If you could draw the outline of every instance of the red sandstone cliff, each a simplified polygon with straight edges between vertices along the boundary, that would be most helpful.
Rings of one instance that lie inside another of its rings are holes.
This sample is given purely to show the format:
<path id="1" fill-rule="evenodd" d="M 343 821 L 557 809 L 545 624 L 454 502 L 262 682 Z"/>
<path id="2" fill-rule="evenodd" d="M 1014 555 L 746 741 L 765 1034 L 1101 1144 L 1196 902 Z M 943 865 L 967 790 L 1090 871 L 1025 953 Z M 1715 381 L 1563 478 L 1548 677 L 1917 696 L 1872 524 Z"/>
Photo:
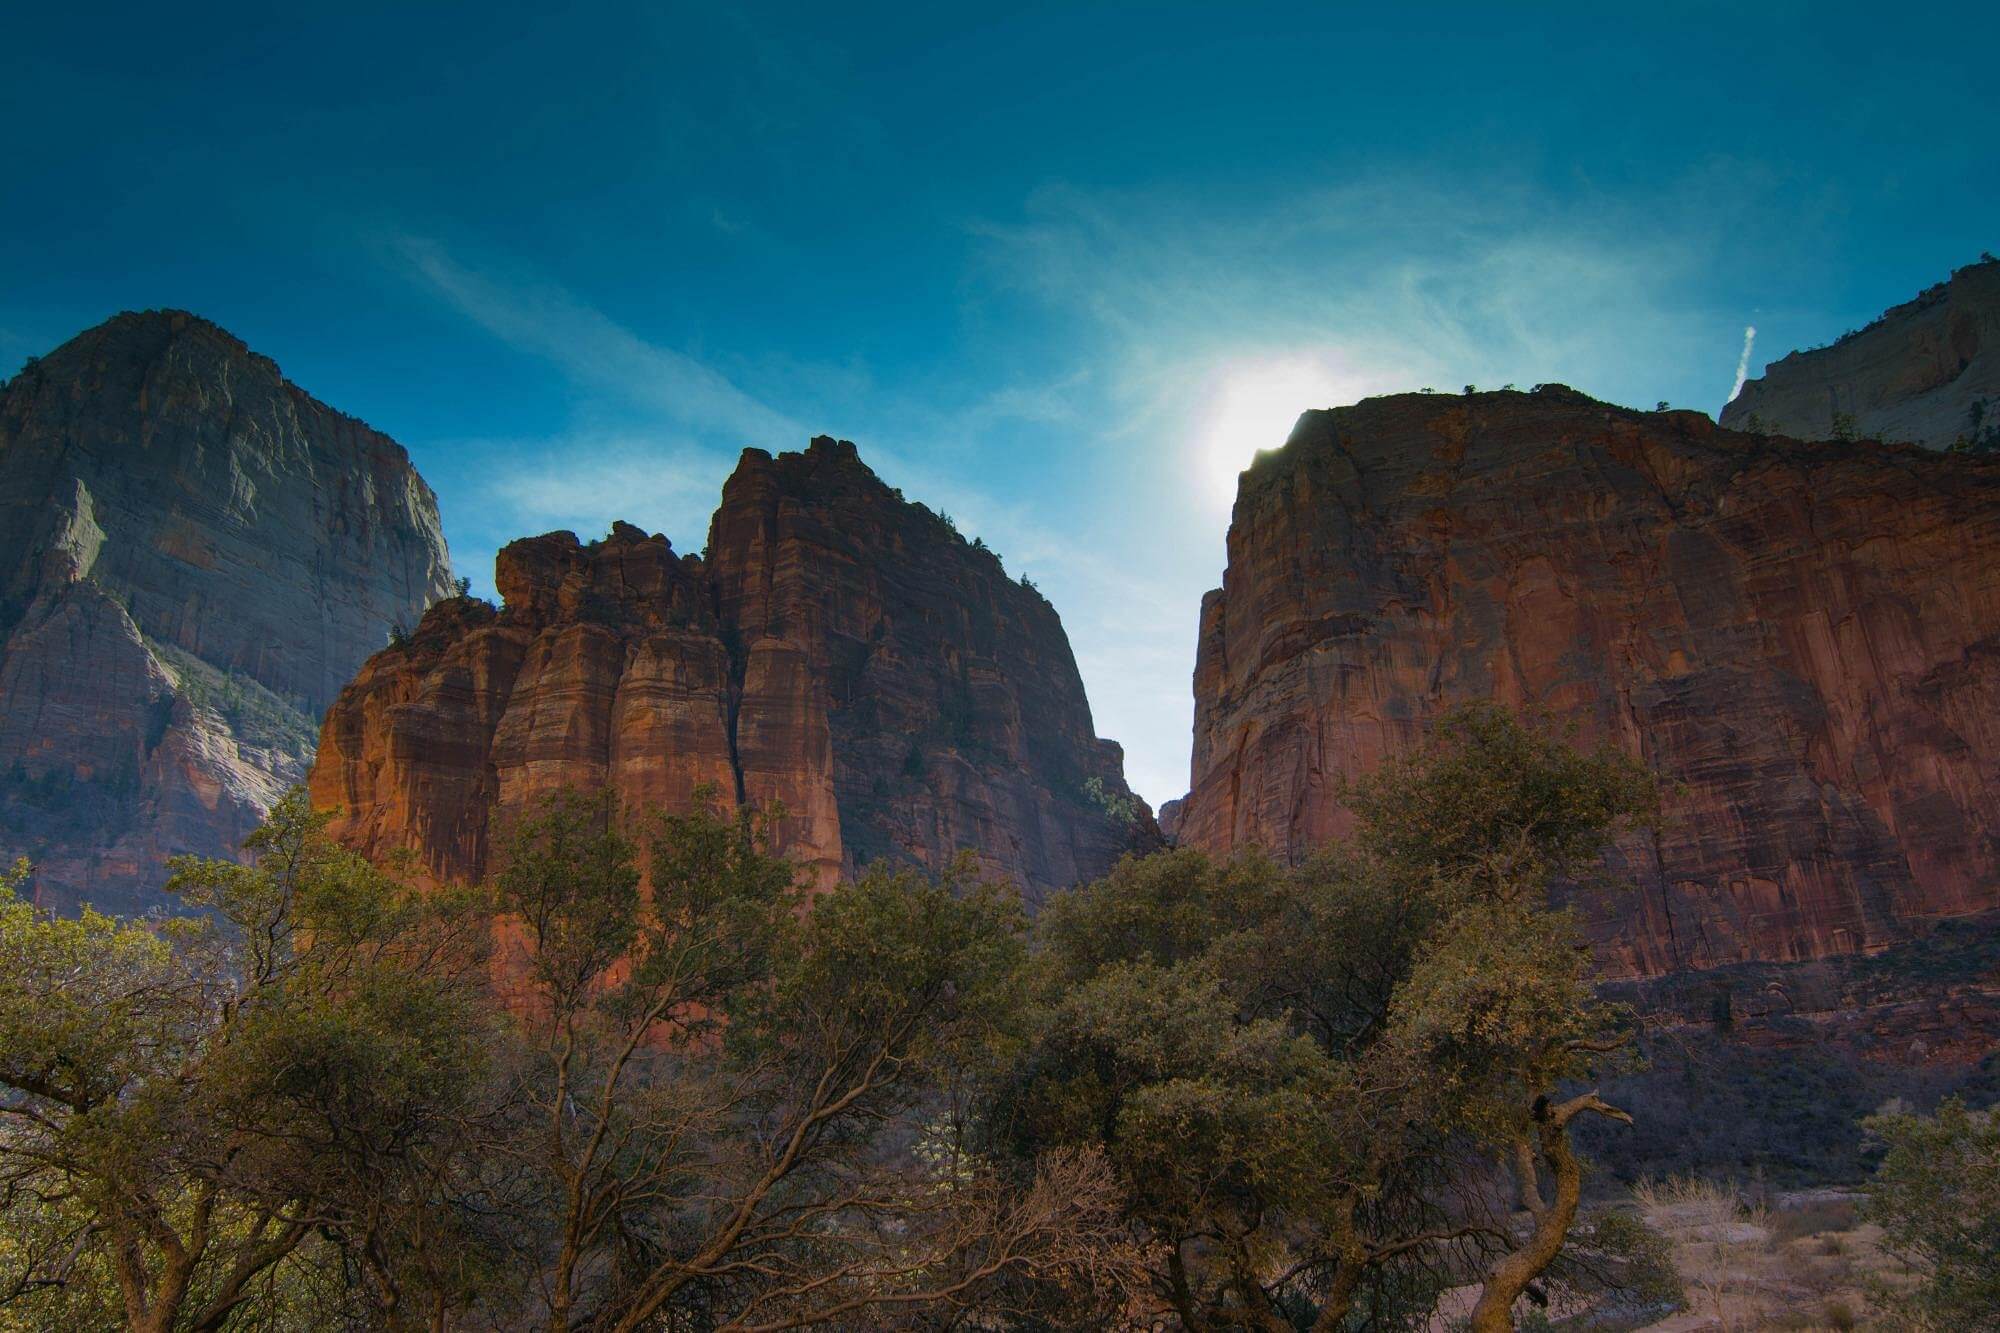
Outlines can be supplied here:
<path id="1" fill-rule="evenodd" d="M 1697 413 L 1632 413 L 1554 386 L 1532 393 L 1389 397 L 1303 416 L 1288 443 L 1244 473 L 1230 531 L 1225 586 L 1204 599 L 1197 671 L 1193 789 L 1178 817 L 1181 842 L 1220 851 L 1254 842 L 1289 852 L 1343 831 L 1338 781 L 1417 739 L 1428 719 L 1458 701 L 1482 698 L 1546 707 L 1639 756 L 1678 787 L 1664 834 L 1620 847 L 1617 858 L 1641 892 L 1592 919 L 1609 970 L 1630 975 L 1750 959 L 1785 960 L 1872 949 L 1903 937 L 1913 923 L 2000 905 L 2000 463 L 1868 443 L 1812 445 L 1721 430 Z"/>
<path id="2" fill-rule="evenodd" d="M 1125 796 L 1119 747 L 1097 738 L 1061 621 L 1039 594 L 1007 577 L 993 554 L 958 537 L 941 518 L 881 484 L 848 443 L 821 438 L 799 455 L 746 450 L 712 521 L 706 559 L 675 555 L 666 539 L 620 523 L 606 540 L 582 546 L 569 532 L 516 541 L 500 553 L 495 574 L 504 609 L 460 598 L 435 607 L 407 643 L 376 654 L 328 712 L 310 785 L 316 805 L 342 811 L 336 834 L 373 857 L 409 847 L 434 878 L 467 880 L 485 874 L 495 834 L 539 792 L 609 784 L 627 809 L 682 805 L 705 783 L 729 802 L 784 805 L 783 845 L 825 879 L 882 858 L 939 868 L 964 848 L 1035 895 L 1101 872 L 1151 828 L 1122 826 L 1085 795 L 1090 778 Z"/>
<path id="3" fill-rule="evenodd" d="M 314 718 L 395 621 L 413 621 L 448 585 L 448 564 L 433 497 L 396 442 L 314 400 L 227 332 L 185 312 L 123 314 L 74 338 L 0 387 L 0 857 L 28 856 L 35 864 L 34 890 L 52 907 L 152 908 L 171 854 L 232 855 L 281 791 L 304 776 L 314 745 Z"/>

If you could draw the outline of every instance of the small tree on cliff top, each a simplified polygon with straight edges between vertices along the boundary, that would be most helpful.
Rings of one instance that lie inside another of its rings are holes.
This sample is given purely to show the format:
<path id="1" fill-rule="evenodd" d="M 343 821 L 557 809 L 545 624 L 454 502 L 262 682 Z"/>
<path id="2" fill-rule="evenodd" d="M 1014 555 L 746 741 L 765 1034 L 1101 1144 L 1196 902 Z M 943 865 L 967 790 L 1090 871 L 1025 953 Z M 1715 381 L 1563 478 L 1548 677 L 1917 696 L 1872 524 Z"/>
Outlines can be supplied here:
<path id="1" fill-rule="evenodd" d="M 1254 854 L 1223 864 L 1186 850 L 1124 862 L 1108 879 L 1053 900 L 1039 921 L 1035 1008 L 1024 1015 L 1019 1048 L 997 1068 L 989 1131 L 998 1145 L 1095 1145 L 1117 1166 L 1157 1297 L 1187 1329 L 1342 1327 L 1351 1316 L 1382 1322 L 1427 1309 L 1437 1287 L 1474 1272 L 1485 1284 L 1474 1327 L 1506 1328 L 1514 1299 L 1553 1268 L 1576 1212 L 1581 1186 L 1568 1128 L 1580 1114 L 1624 1116 L 1592 1094 L 1561 1089 L 1627 1040 L 1623 1018 L 1593 997 L 1588 958 L 1569 915 L 1550 906 L 1551 881 L 1584 872 L 1616 828 L 1652 812 L 1652 783 L 1627 759 L 1579 753 L 1493 708 L 1473 708 L 1444 719 L 1433 743 L 1357 785 L 1350 796 L 1360 827 L 1351 842 L 1289 870 Z M 1518 1227 L 1466 1185 L 1495 1166 L 1515 1177 L 1512 1193 L 1530 1222 Z"/>

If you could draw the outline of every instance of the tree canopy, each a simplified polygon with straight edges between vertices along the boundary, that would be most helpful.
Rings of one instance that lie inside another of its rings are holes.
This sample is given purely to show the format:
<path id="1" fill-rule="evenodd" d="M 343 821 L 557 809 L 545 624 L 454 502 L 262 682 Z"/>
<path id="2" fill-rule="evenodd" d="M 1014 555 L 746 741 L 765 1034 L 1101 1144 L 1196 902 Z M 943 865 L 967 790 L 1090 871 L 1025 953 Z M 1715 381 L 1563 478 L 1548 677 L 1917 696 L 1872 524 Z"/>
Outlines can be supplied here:
<path id="1" fill-rule="evenodd" d="M 1866 1213 L 1884 1229 L 1884 1248 L 1907 1265 L 1915 1281 L 1878 1291 L 1876 1299 L 1909 1327 L 1928 1331 L 2000 1326 L 2000 1112 L 1974 1112 L 1956 1099 L 1946 1101 L 1933 1116 L 1890 1111 L 1865 1123 L 1887 1148 L 1870 1190 Z"/>
<path id="2" fill-rule="evenodd" d="M 1050 900 L 1037 919 L 965 861 L 937 877 L 881 866 L 819 894 L 771 846 L 777 812 L 703 799 L 681 812 L 622 810 L 604 792 L 558 792 L 504 832 L 490 885 L 420 892 L 331 843 L 301 793 L 286 797 L 250 844 L 250 864 L 183 861 L 172 880 L 190 915 L 142 920 L 49 916 L 0 888 L 0 1323 L 158 1330 L 338 1327 L 777 1330 L 795 1327 L 1313 1329 L 1410 1326 L 1430 1316 L 1446 1286 L 1476 1284 L 1475 1330 L 1505 1329 L 1521 1295 L 1617 1278 L 1632 1238 L 1611 1225 L 1572 1239 L 1582 1181 L 1569 1130 L 1580 1116 L 1624 1117 L 1588 1087 L 1629 1041 L 1630 1018 L 1594 994 L 1590 957 L 1562 896 L 1592 890 L 1605 841 L 1653 814 L 1653 784 L 1630 762 L 1481 707 L 1443 718 L 1430 741 L 1352 785 L 1353 836 L 1295 864 L 1169 849 Z"/>
<path id="3" fill-rule="evenodd" d="M 1347 842 L 1288 867 L 1253 853 L 1223 863 L 1185 849 L 1125 862 L 1108 878 L 1051 901 L 1039 922 L 1032 993 L 1011 1058 L 995 1070 L 988 1122 L 995 1142 L 1016 1151 L 1048 1143 L 1097 1147 L 1119 1171 L 1156 1293 L 1186 1328 L 1337 1328 L 1358 1311 L 1429 1298 L 1450 1273 L 1483 1272 L 1487 1292 L 1474 1326 L 1506 1327 L 1513 1300 L 1553 1265 L 1578 1206 L 1580 1176 L 1567 1131 L 1579 1114 L 1625 1115 L 1573 1084 L 1627 1045 L 1630 1020 L 1594 996 L 1590 958 L 1571 914 L 1551 901 L 1557 882 L 1583 877 L 1615 831 L 1653 816 L 1653 784 L 1632 762 L 1608 752 L 1584 754 L 1492 707 L 1447 716 L 1430 742 L 1354 785 L 1348 796 L 1358 827 Z M 1514 1176 L 1513 1200 L 1534 1223 L 1522 1231 L 1477 1190 L 1495 1160 Z"/>

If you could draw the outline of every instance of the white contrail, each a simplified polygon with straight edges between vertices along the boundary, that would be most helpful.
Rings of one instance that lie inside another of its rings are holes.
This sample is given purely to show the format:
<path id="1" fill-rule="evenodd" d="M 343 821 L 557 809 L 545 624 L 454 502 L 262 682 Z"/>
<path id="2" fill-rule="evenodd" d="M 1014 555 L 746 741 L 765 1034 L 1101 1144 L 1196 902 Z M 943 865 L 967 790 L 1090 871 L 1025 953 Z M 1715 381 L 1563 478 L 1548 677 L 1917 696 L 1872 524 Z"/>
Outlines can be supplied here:
<path id="1" fill-rule="evenodd" d="M 1754 325 L 1747 325 L 1744 331 L 1744 340 L 1733 387 L 1728 400 L 1733 401 L 1740 393 L 1746 381 L 1750 364 L 1756 329 Z"/>

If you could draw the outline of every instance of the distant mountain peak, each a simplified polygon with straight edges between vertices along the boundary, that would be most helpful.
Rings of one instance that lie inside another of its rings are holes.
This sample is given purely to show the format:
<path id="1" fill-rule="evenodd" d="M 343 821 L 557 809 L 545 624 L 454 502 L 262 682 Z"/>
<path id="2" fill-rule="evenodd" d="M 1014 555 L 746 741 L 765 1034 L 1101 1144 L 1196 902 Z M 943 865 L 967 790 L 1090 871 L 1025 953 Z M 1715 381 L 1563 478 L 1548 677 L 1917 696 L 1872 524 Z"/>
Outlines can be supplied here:
<path id="1" fill-rule="evenodd" d="M 449 588 L 449 567 L 434 498 L 396 441 L 314 399 L 235 335 L 189 311 L 124 311 L 66 341 L 11 380 L 0 402 L 0 853 L 37 862 L 37 887 L 51 903 L 152 907 L 170 854 L 231 855 L 274 797 L 309 764 L 321 709 L 394 623 L 412 621 Z"/>
<path id="2" fill-rule="evenodd" d="M 1750 380 L 1719 415 L 1723 426 L 1816 441 L 1846 437 L 1915 443 L 1938 449 L 1975 441 L 1989 428 L 1996 447 L 2000 442 L 2000 343 L 2000 260 L 1984 257 L 1862 327 L 1818 348 L 1794 351 L 1766 366 L 1764 376 Z"/>

